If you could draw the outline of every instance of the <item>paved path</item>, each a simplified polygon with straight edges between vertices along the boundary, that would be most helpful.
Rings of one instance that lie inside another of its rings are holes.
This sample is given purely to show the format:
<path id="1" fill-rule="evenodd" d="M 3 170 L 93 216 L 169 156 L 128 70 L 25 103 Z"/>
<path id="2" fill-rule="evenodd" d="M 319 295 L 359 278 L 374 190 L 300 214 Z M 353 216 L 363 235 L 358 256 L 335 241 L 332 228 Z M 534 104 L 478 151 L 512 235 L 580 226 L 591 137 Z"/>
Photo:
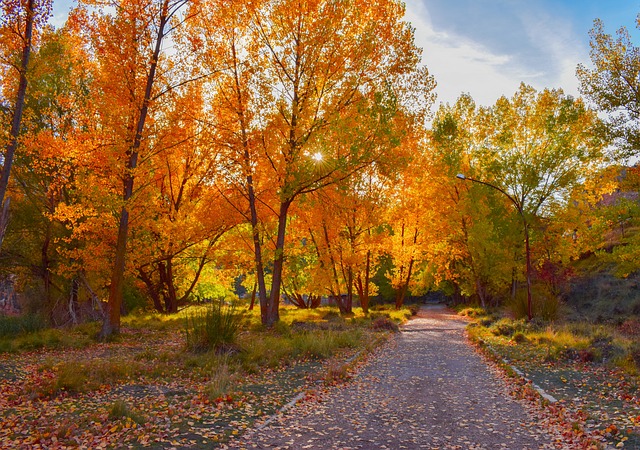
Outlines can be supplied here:
<path id="1" fill-rule="evenodd" d="M 295 406 L 282 417 L 261 430 L 247 433 L 235 446 L 248 448 L 271 449 L 509 449 L 517 450 L 551 448 L 550 438 L 521 404 L 510 397 L 506 386 L 467 342 L 464 335 L 465 322 L 438 306 L 424 307 L 417 318 L 410 321 L 399 335 L 358 372 L 354 380 L 344 387 L 332 390 L 322 402 L 308 402 Z"/>

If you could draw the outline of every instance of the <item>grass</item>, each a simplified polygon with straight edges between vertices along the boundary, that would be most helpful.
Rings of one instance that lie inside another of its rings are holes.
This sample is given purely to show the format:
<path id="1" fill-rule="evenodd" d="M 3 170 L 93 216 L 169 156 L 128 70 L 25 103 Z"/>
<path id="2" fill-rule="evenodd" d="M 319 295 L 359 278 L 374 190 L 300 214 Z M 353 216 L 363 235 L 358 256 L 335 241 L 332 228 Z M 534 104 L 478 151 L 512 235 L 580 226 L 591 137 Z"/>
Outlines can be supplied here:
<path id="1" fill-rule="evenodd" d="M 626 325 L 619 326 L 596 324 L 587 321 L 559 322 L 514 320 L 474 309 L 469 315 L 475 318 L 468 328 L 469 337 L 487 350 L 490 357 L 502 365 L 504 360 L 516 367 L 528 378 L 552 395 L 562 401 L 562 408 L 577 418 L 574 425 L 578 431 L 588 429 L 590 436 L 598 436 L 613 447 L 624 442 L 634 448 L 640 448 L 640 436 L 636 432 L 636 423 L 640 418 L 640 405 L 634 399 L 640 386 L 639 372 L 640 364 L 640 344 L 633 319 Z M 504 366 L 507 373 L 511 370 L 509 366 Z M 621 431 L 611 434 L 613 428 Z"/>
<path id="2" fill-rule="evenodd" d="M 142 447 L 156 441 L 161 446 L 191 445 L 194 438 L 199 446 L 214 447 L 234 433 L 277 411 L 282 405 L 301 392 L 315 389 L 316 382 L 335 383 L 348 379 L 356 356 L 379 345 L 390 334 L 385 330 L 376 331 L 374 323 L 381 320 L 396 325 L 411 315 L 410 311 L 381 308 L 366 315 L 357 307 L 349 317 L 340 316 L 336 308 L 324 307 L 313 310 L 300 310 L 286 306 L 281 308 L 281 321 L 271 329 L 260 326 L 260 310 L 246 312 L 231 346 L 197 349 L 189 345 L 185 323 L 188 317 L 206 313 L 207 305 L 188 308 L 173 316 L 145 313 L 122 317 L 122 332 L 115 342 L 99 343 L 93 339 L 101 324 L 97 323 L 64 329 L 43 329 L 0 340 L 14 353 L 0 356 L 0 374 L 3 378 L 2 394 L 16 406 L 0 418 L 0 427 L 12 430 L 23 423 L 39 432 L 14 431 L 10 439 L 14 448 L 28 447 L 37 442 L 51 446 L 93 445 L 97 442 L 116 442 L 122 446 Z M 38 409 L 35 399 L 47 400 L 48 408 Z M 58 444 L 50 440 L 57 436 Z"/>
<path id="3" fill-rule="evenodd" d="M 234 368 L 232 367 L 228 357 L 223 357 L 218 360 L 211 372 L 211 378 L 206 387 L 206 392 L 208 397 L 212 402 L 223 398 L 229 395 L 235 387 L 236 381 L 236 374 Z"/>
<path id="4" fill-rule="evenodd" d="M 29 315 L 15 316 L 0 316 L 0 338 L 13 337 L 27 333 L 32 333 L 44 329 L 47 325 L 45 320 L 40 315 L 27 314 Z"/>
<path id="5" fill-rule="evenodd" d="M 219 349 L 223 346 L 230 345 L 234 343 L 240 330 L 243 318 L 241 313 L 239 313 L 233 305 L 224 305 L 222 300 L 210 304 L 204 311 L 201 310 L 188 313 L 185 318 L 185 330 L 187 346 L 191 351 L 199 352 Z"/>
<path id="6" fill-rule="evenodd" d="M 129 419 L 139 425 L 144 424 L 146 420 L 142 415 L 133 408 L 128 405 L 125 401 L 119 399 L 114 402 L 109 409 L 108 417 L 112 420 L 125 420 Z"/>

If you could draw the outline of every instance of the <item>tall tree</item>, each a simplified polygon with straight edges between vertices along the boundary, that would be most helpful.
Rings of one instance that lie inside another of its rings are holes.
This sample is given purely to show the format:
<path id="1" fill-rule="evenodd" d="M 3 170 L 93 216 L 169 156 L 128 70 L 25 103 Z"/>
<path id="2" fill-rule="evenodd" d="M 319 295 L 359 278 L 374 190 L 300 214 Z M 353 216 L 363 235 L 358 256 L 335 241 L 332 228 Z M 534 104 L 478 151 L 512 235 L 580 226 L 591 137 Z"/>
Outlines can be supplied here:
<path id="1" fill-rule="evenodd" d="M 591 69 L 581 64 L 577 67 L 577 75 L 581 83 L 580 92 L 595 103 L 598 108 L 609 115 L 608 128 L 611 136 L 615 141 L 622 155 L 628 157 L 637 156 L 640 145 L 640 48 L 634 45 L 629 31 L 623 27 L 618 30 L 616 38 L 604 31 L 604 23 L 597 18 L 590 33 L 591 39 L 590 43 L 591 49 L 590 55 L 593 68 Z M 640 29 L 640 15 L 636 20 L 636 27 Z"/>
<path id="2" fill-rule="evenodd" d="M 171 29 L 171 21 L 188 0 L 122 0 L 103 3 L 91 1 L 84 2 L 90 6 L 111 6 L 114 12 L 108 9 L 99 9 L 91 13 L 76 14 L 96 60 L 94 101 L 97 111 L 95 131 L 96 141 L 108 166 L 114 168 L 114 174 L 120 181 L 120 200 L 117 207 L 118 230 L 110 278 L 108 308 L 100 334 L 103 339 L 119 331 L 124 277 L 130 222 L 130 213 L 134 196 L 134 180 L 140 172 L 138 165 L 140 154 L 147 151 L 153 146 L 146 132 L 146 123 L 154 118 L 153 109 L 162 90 L 155 87 L 158 76 L 166 79 L 167 74 L 161 63 L 163 43 Z"/>
<path id="3" fill-rule="evenodd" d="M 254 241 L 262 320 L 265 325 L 271 325 L 280 319 L 278 308 L 282 283 L 287 225 L 291 206 L 301 196 L 342 180 L 379 158 L 386 151 L 398 143 L 394 118 L 401 107 L 399 102 L 402 83 L 418 70 L 419 52 L 414 46 L 411 28 L 402 19 L 405 8 L 394 0 L 382 0 L 374 3 L 357 1 L 314 1 L 301 3 L 288 0 L 272 0 L 246 5 L 243 14 L 244 24 L 235 23 L 219 42 L 232 44 L 225 60 L 231 62 L 229 89 L 217 89 L 218 94 L 234 99 L 235 122 L 234 133 L 235 148 L 242 149 L 233 172 L 243 173 L 243 191 L 248 198 Z M 258 202 L 271 210 L 278 223 L 275 239 L 270 293 L 261 279 L 265 270 L 258 228 L 266 221 L 258 216 Z M 429 96 L 434 80 L 423 70 L 420 79 L 423 94 Z M 189 38 L 193 45 L 208 41 L 203 27 L 199 34 Z M 219 2 L 202 3 L 216 12 L 221 10 Z M 260 199 L 254 185 L 260 185 L 265 190 Z M 252 150 L 247 159 L 245 149 Z M 260 107 L 249 108 L 250 102 Z"/>
<path id="4" fill-rule="evenodd" d="M 532 279 L 531 238 L 533 226 L 538 218 L 550 214 L 554 205 L 563 204 L 575 186 L 583 181 L 597 168 L 602 165 L 604 142 L 598 132 L 599 121 L 594 111 L 587 109 L 581 100 L 564 95 L 561 90 L 544 90 L 538 93 L 531 87 L 523 84 L 511 99 L 501 97 L 493 107 L 482 112 L 481 123 L 488 128 L 487 138 L 477 154 L 475 162 L 480 169 L 480 178 L 474 179 L 496 191 L 500 191 L 512 203 L 521 219 L 525 248 L 527 291 L 530 296 Z M 529 297 L 529 319 L 532 315 L 531 302 Z"/>
<path id="5" fill-rule="evenodd" d="M 44 26 L 50 13 L 51 0 L 3 0 L 0 6 L 1 13 L 0 18 L 0 60 L 3 66 L 1 70 L 5 83 L 9 80 L 16 80 L 13 92 L 6 92 L 7 86 L 2 86 L 3 97 L 8 94 L 13 97 L 11 108 L 11 124 L 3 156 L 3 166 L 0 175 L 0 205 L 2 209 L 0 213 L 0 247 L 4 238 L 9 216 L 9 198 L 6 197 L 12 165 L 18 144 L 27 89 L 29 63 L 34 40 L 36 28 Z M 19 50 L 20 58 L 15 58 Z M 9 68 L 15 71 L 11 74 Z"/>

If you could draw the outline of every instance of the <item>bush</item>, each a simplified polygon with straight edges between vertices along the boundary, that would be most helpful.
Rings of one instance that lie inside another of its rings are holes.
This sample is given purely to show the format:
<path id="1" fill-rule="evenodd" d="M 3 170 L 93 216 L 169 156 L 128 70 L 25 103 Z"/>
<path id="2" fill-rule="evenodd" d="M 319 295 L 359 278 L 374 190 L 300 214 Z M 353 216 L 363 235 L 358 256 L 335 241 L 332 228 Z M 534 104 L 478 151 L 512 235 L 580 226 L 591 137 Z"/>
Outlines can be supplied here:
<path id="1" fill-rule="evenodd" d="M 191 314 L 187 314 L 185 320 L 186 342 L 188 349 L 195 352 L 203 352 L 221 348 L 226 345 L 234 343 L 238 335 L 242 320 L 242 315 L 236 312 L 235 307 L 224 305 L 222 300 L 211 304 L 207 309 L 198 311 Z"/>
<path id="2" fill-rule="evenodd" d="M 34 314 L 28 314 L 20 316 L 0 316 L 0 337 L 11 337 L 23 334 L 39 331 L 46 327 L 46 322 L 40 315 Z"/>
<path id="3" fill-rule="evenodd" d="M 557 297 L 552 294 L 543 286 L 536 286 L 532 294 L 532 313 L 535 318 L 539 318 L 548 321 L 555 320 L 559 315 L 561 307 L 561 302 Z M 528 303 L 526 290 L 520 290 L 515 297 L 507 303 L 507 308 L 516 319 L 520 319 L 527 318 L 528 314 Z"/>
<path id="4" fill-rule="evenodd" d="M 619 331 L 626 336 L 633 337 L 640 337 L 640 321 L 636 318 L 632 318 L 624 321 L 619 327 Z"/>
<path id="5" fill-rule="evenodd" d="M 515 333 L 514 334 L 512 338 L 514 342 L 519 343 L 523 343 L 528 341 L 528 339 L 524 333 L 520 331 L 519 331 Z"/>
<path id="6" fill-rule="evenodd" d="M 473 318 L 486 315 L 487 313 L 483 308 L 479 307 L 466 307 L 462 309 L 461 309 L 458 314 L 462 316 Z"/>
<path id="7" fill-rule="evenodd" d="M 215 401 L 218 399 L 229 395 L 234 385 L 234 375 L 229 365 L 228 357 L 224 357 L 219 359 L 217 364 L 214 367 L 211 373 L 211 378 L 206 387 L 206 393 L 211 401 Z"/>
<path id="8" fill-rule="evenodd" d="M 398 332 L 399 328 L 397 324 L 387 317 L 379 317 L 373 320 L 371 324 L 371 328 L 376 331 L 387 331 Z"/>
<path id="9" fill-rule="evenodd" d="M 136 423 L 140 425 L 144 424 L 145 420 L 143 416 L 142 416 L 132 408 L 128 404 L 122 400 L 116 400 L 111 406 L 109 410 L 109 419 L 114 420 L 125 419 L 129 419 Z"/>
<path id="10" fill-rule="evenodd" d="M 518 331 L 522 332 L 525 328 L 525 325 L 523 321 L 513 321 L 509 319 L 504 318 L 499 320 L 491 325 L 490 329 L 493 334 L 497 336 L 505 336 L 509 337 L 514 335 Z"/>

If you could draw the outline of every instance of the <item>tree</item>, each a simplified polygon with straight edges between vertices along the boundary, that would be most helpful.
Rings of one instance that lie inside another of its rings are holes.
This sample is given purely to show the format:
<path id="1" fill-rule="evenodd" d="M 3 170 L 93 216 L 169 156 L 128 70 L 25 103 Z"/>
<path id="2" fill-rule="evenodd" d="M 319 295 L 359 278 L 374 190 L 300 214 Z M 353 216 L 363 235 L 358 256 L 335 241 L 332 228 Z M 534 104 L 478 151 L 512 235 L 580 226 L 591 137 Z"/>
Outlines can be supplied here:
<path id="1" fill-rule="evenodd" d="M 580 92 L 589 98 L 601 110 L 609 115 L 608 130 L 611 137 L 617 145 L 621 155 L 628 157 L 635 156 L 640 148 L 640 48 L 634 45 L 627 29 L 623 27 L 618 30 L 615 38 L 604 31 L 604 23 L 597 18 L 590 33 L 591 39 L 590 43 L 591 49 L 590 55 L 593 68 L 591 69 L 581 64 L 577 67 L 577 75 L 581 83 Z M 636 20 L 636 27 L 640 29 L 640 15 Z"/>
<path id="2" fill-rule="evenodd" d="M 551 208 L 566 201 L 574 187 L 581 182 L 602 164 L 604 143 L 597 131 L 599 122 L 595 113 L 585 107 L 581 100 L 564 95 L 562 91 L 546 89 L 539 93 L 532 88 L 523 84 L 512 98 L 501 97 L 494 106 L 482 113 L 481 122 L 489 130 L 485 141 L 474 161 L 480 168 L 481 177 L 475 180 L 503 193 L 511 201 L 521 218 L 523 225 L 528 293 L 530 293 L 532 267 L 530 244 L 530 231 L 538 218 L 551 213 Z M 532 313 L 529 299 L 529 319 Z"/>
<path id="3" fill-rule="evenodd" d="M 315 1 L 300 3 L 283 0 L 272 0 L 246 5 L 240 1 L 221 9 L 219 2 L 211 1 L 202 5 L 217 13 L 232 11 L 241 18 L 234 21 L 212 21 L 213 26 L 221 24 L 225 31 L 223 40 L 212 37 L 204 26 L 187 40 L 195 46 L 208 43 L 204 48 L 225 48 L 222 67 L 232 68 L 225 72 L 227 81 L 213 90 L 235 113 L 235 126 L 226 128 L 232 138 L 229 147 L 236 150 L 235 166 L 229 173 L 242 184 L 242 193 L 247 198 L 253 232 L 257 276 L 263 324 L 270 326 L 279 319 L 279 305 L 285 257 L 286 232 L 291 206 L 300 197 L 346 179 L 398 144 L 397 124 L 393 119 L 404 105 L 399 104 L 405 83 L 417 70 L 419 54 L 413 43 L 412 29 L 402 20 L 404 10 L 399 2 L 387 0 L 373 4 L 357 1 Z M 271 268 L 272 280 L 269 293 L 264 282 L 264 264 L 259 234 L 266 220 L 258 215 L 258 203 L 278 221 Z M 422 92 L 428 97 L 433 87 L 433 79 L 423 69 L 420 73 Z M 264 189 L 258 197 L 257 185 Z"/>
<path id="4" fill-rule="evenodd" d="M 48 307 L 53 307 L 52 288 L 60 294 L 67 294 L 69 278 L 74 278 L 65 270 L 60 271 L 61 264 L 65 266 L 63 253 L 67 246 L 64 241 L 68 234 L 63 225 L 56 217 L 56 209 L 63 202 L 70 204 L 74 202 L 74 178 L 78 161 L 78 141 L 82 139 L 82 128 L 87 125 L 82 121 L 86 116 L 83 105 L 86 101 L 87 80 L 83 73 L 83 60 L 86 56 L 66 28 L 56 31 L 47 28 L 42 34 L 39 45 L 32 57 L 30 65 L 31 79 L 25 102 L 25 119 L 23 125 L 22 151 L 16 155 L 12 178 L 16 181 L 13 190 L 13 219 L 4 242 L 12 272 L 27 268 L 32 278 L 40 279 L 44 294 L 44 304 Z"/>
<path id="5" fill-rule="evenodd" d="M 514 255 L 511 248 L 517 244 L 513 239 L 513 222 L 509 213 L 510 205 L 505 205 L 505 198 L 496 192 L 486 190 L 476 185 L 461 185 L 455 175 L 464 173 L 474 177 L 475 173 L 470 162 L 485 140 L 486 132 L 478 123 L 479 111 L 471 97 L 463 94 L 452 106 L 442 106 L 436 115 L 430 135 L 429 157 L 424 170 L 428 175 L 428 186 L 423 189 L 429 193 L 431 208 L 434 215 L 432 228 L 437 228 L 427 250 L 428 258 L 432 266 L 436 284 L 446 281 L 454 287 L 455 293 L 463 297 L 475 297 L 482 306 L 489 306 L 509 282 L 513 273 Z"/>
<path id="6" fill-rule="evenodd" d="M 147 120 L 154 120 L 154 108 L 162 91 L 155 86 L 158 76 L 165 82 L 167 73 L 161 64 L 163 41 L 171 30 L 171 21 L 187 0 L 162 0 L 149 2 L 138 0 L 124 0 L 107 3 L 116 11 L 112 14 L 103 9 L 90 14 L 81 10 L 74 16 L 85 35 L 95 61 L 93 102 L 96 109 L 94 140 L 104 164 L 113 171 L 107 175 L 119 179 L 120 185 L 110 187 L 120 191 L 117 209 L 118 229 L 109 286 L 108 312 L 105 317 L 100 335 L 104 339 L 119 332 L 124 278 L 132 203 L 135 201 L 134 180 L 141 173 L 138 164 L 142 151 L 143 161 L 153 146 L 153 141 L 146 133 Z M 94 5 L 93 1 L 86 1 L 89 6 Z"/>
<path id="7" fill-rule="evenodd" d="M 219 192 L 225 189 L 217 175 L 221 169 L 219 158 L 206 146 L 211 138 L 206 127 L 201 124 L 202 93 L 196 85 L 190 85 L 181 96 L 173 91 L 164 119 L 153 128 L 162 149 L 150 158 L 153 168 L 153 182 L 147 190 L 148 202 L 144 221 L 140 221 L 132 237 L 134 250 L 132 257 L 138 278 L 143 282 L 156 310 L 165 313 L 175 313 L 191 296 L 206 266 L 213 260 L 215 248 L 220 238 L 240 220 Z"/>
<path id="8" fill-rule="evenodd" d="M 1 50 L 0 57 L 3 63 L 2 72 L 4 81 L 16 79 L 12 75 L 17 75 L 17 88 L 15 92 L 5 93 L 11 95 L 15 98 L 11 106 L 12 112 L 12 119 L 3 156 L 3 167 L 0 176 L 0 205 L 2 209 L 0 216 L 0 245 L 1 247 L 8 221 L 9 207 L 9 200 L 6 196 L 13 160 L 18 144 L 27 89 L 29 63 L 34 39 L 34 29 L 44 26 L 50 12 L 51 4 L 50 0 L 4 0 L 0 5 L 0 45 Z M 15 53 L 19 48 L 21 55 L 19 63 L 15 62 Z M 14 69 L 16 73 L 10 74 L 6 67 Z"/>

